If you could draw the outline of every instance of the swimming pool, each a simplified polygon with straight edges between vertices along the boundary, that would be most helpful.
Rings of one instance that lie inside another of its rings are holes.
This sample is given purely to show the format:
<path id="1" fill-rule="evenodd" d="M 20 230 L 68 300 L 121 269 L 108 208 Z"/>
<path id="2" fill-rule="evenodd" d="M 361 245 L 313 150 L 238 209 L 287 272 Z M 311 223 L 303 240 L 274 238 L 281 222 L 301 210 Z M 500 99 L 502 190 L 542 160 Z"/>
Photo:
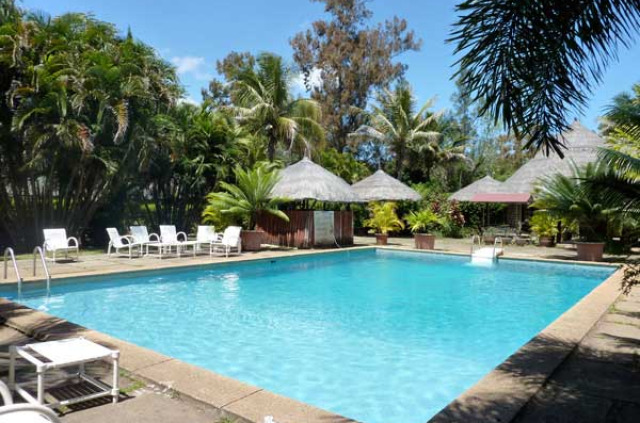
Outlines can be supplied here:
<path id="1" fill-rule="evenodd" d="M 19 301 L 29 306 L 251 384 L 368 423 L 406 422 L 423 423 L 481 378 L 616 270 L 608 267 L 502 260 L 495 268 L 470 267 L 468 257 L 371 249 L 249 262 L 111 276 L 68 282 L 53 280 L 51 296 L 42 291 L 26 289 Z M 4 287 L 0 295 L 15 299 L 14 291 Z"/>

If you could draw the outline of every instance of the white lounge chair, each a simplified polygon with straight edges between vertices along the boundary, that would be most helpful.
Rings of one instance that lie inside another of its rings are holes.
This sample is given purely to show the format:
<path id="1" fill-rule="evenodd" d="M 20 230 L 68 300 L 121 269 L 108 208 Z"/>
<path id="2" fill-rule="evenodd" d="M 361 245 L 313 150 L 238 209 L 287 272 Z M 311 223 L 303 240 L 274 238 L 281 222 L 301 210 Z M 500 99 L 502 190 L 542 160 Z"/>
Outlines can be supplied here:
<path id="1" fill-rule="evenodd" d="M 185 247 L 190 246 L 193 248 L 193 255 L 196 256 L 196 251 L 197 241 L 189 241 L 186 232 L 177 232 L 175 225 L 160 225 L 160 235 L 161 243 L 166 245 L 170 251 L 171 247 L 175 247 L 178 257 L 180 257 L 182 251 Z M 180 236 L 182 236 L 184 240 L 180 240 Z"/>
<path id="2" fill-rule="evenodd" d="M 211 243 L 210 250 L 210 255 L 216 252 L 223 252 L 227 258 L 232 250 L 236 250 L 239 255 L 241 252 L 241 240 L 240 235 L 242 228 L 235 226 L 231 226 L 226 228 L 224 232 L 221 240 L 217 242 Z"/>
<path id="3" fill-rule="evenodd" d="M 196 242 L 195 248 L 198 252 L 203 245 L 211 245 L 212 243 L 219 242 L 221 238 L 221 235 L 216 233 L 214 226 L 205 226 L 201 225 L 197 227 Z"/>
<path id="4" fill-rule="evenodd" d="M 132 259 L 133 250 L 137 247 L 138 249 L 138 256 L 142 255 L 142 243 L 135 243 L 132 237 L 126 236 L 121 236 L 116 228 L 105 228 L 108 234 L 110 239 L 108 247 L 108 257 L 112 256 L 111 255 L 112 249 L 114 249 L 116 254 L 124 255 L 128 255 L 129 259 Z M 124 249 L 129 251 L 125 253 L 119 251 Z"/>
<path id="5" fill-rule="evenodd" d="M 67 237 L 66 230 L 64 229 L 44 229 L 43 232 L 44 238 L 43 249 L 45 253 L 45 257 L 49 260 L 56 261 L 56 253 L 62 250 L 65 254 L 65 258 L 68 258 L 68 254 L 70 250 L 76 252 L 76 259 L 79 259 L 79 243 L 76 237 Z M 52 252 L 52 258 L 49 258 L 47 252 Z"/>
<path id="6" fill-rule="evenodd" d="M 144 245 L 158 243 L 160 242 L 160 237 L 155 233 L 149 234 L 146 226 L 130 226 L 130 231 L 133 242 L 139 244 Z"/>
<path id="7" fill-rule="evenodd" d="M 11 393 L 7 386 L 0 380 L 0 395 L 3 401 L 3 406 L 0 406 L 0 423 L 62 423 L 55 412 L 48 408 L 43 406 L 31 404 L 13 404 L 13 398 Z"/>

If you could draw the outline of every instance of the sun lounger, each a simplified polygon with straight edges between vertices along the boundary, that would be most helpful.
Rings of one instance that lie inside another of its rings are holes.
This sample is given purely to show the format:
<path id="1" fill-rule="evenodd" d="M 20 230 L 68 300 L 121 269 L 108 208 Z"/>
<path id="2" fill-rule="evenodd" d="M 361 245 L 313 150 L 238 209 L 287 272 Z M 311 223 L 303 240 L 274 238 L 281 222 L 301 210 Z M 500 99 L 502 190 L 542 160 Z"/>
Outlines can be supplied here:
<path id="1" fill-rule="evenodd" d="M 241 240 L 240 235 L 242 227 L 231 226 L 226 228 L 220 241 L 212 243 L 210 247 L 210 254 L 221 252 L 225 254 L 225 257 L 228 257 L 230 252 L 234 249 L 239 255 L 241 252 Z"/>
<path id="2" fill-rule="evenodd" d="M 146 226 L 131 226 L 130 229 L 131 236 L 134 242 L 135 243 L 144 245 L 158 243 L 160 242 L 160 237 L 155 233 L 149 234 Z"/>
<path id="3" fill-rule="evenodd" d="M 214 226 L 206 226 L 200 225 L 197 229 L 196 240 L 196 244 L 195 248 L 198 252 L 202 246 L 206 245 L 210 245 L 213 243 L 221 241 L 221 235 L 216 233 Z"/>
<path id="4" fill-rule="evenodd" d="M 108 234 L 110 239 L 108 247 L 108 257 L 110 257 L 112 249 L 115 249 L 115 253 L 120 255 L 124 254 L 128 256 L 130 260 L 132 257 L 133 251 L 137 246 L 138 250 L 138 255 L 142 255 L 142 244 L 134 242 L 133 238 L 128 236 L 121 236 L 118 232 L 116 228 L 105 228 Z M 120 252 L 120 250 L 127 250 L 127 253 Z"/>
<path id="5" fill-rule="evenodd" d="M 66 230 L 64 229 L 44 229 L 43 232 L 44 238 L 43 249 L 47 260 L 56 261 L 56 253 L 60 251 L 64 251 L 65 258 L 68 258 L 69 251 L 76 251 L 76 259 L 79 259 L 79 243 L 76 237 L 67 237 Z M 47 252 L 52 252 L 52 258 L 49 258 Z"/>
<path id="6" fill-rule="evenodd" d="M 0 423 L 62 423 L 55 412 L 48 408 L 43 406 L 31 404 L 14 404 L 12 394 L 6 385 L 0 380 L 0 395 L 4 403 L 0 408 Z"/>

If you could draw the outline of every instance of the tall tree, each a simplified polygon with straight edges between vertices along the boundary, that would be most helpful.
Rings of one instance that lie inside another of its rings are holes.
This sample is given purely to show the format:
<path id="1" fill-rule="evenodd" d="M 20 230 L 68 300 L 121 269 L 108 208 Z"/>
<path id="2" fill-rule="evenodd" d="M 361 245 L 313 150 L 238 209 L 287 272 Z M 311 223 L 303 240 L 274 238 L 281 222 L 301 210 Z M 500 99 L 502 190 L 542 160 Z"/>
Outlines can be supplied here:
<path id="1" fill-rule="evenodd" d="M 325 11 L 331 15 L 330 19 L 314 21 L 311 28 L 294 36 L 290 43 L 294 50 L 294 59 L 304 74 L 307 87 L 312 97 L 319 102 L 322 108 L 324 126 L 328 132 L 328 141 L 341 152 L 347 145 L 347 135 L 355 131 L 362 123 L 357 110 L 366 108 L 368 99 L 374 89 L 384 88 L 404 74 L 406 66 L 393 60 L 402 52 L 420 49 L 421 41 L 416 38 L 414 32 L 409 30 L 406 20 L 395 17 L 375 25 L 368 24 L 373 14 L 366 6 L 366 0 L 311 0 L 325 4 Z M 312 81 L 312 77 L 319 74 L 320 82 Z"/>
<path id="2" fill-rule="evenodd" d="M 428 110 L 433 106 L 433 99 L 427 101 L 417 111 L 415 98 L 409 85 L 405 82 L 400 82 L 393 91 L 383 89 L 377 96 L 377 104 L 373 106 L 372 112 L 363 112 L 366 123 L 350 134 L 351 137 L 369 139 L 385 145 L 390 151 L 394 160 L 394 175 L 398 178 L 402 178 L 404 171 L 407 166 L 407 150 L 421 151 L 427 149 L 435 153 L 443 135 L 433 129 L 440 115 L 432 113 Z"/>
<path id="3" fill-rule="evenodd" d="M 568 115 L 584 107 L 594 86 L 600 83 L 608 63 L 616 58 L 619 45 L 628 46 L 637 35 L 640 27 L 640 0 L 542 0 L 534 1 L 488 0 L 464 0 L 457 7 L 460 16 L 452 37 L 457 44 L 457 52 L 462 54 L 459 73 L 463 83 L 481 104 L 481 113 L 489 112 L 496 121 L 502 121 L 507 129 L 513 129 L 518 137 L 528 139 L 525 147 L 536 149 L 542 148 L 546 153 L 553 151 L 563 157 L 563 142 L 555 136 L 567 128 Z"/>
<path id="4" fill-rule="evenodd" d="M 257 58 L 254 66 L 242 67 L 238 72 L 231 75 L 231 82 L 232 86 L 230 94 L 234 104 L 230 107 L 243 125 L 256 135 L 265 137 L 268 141 L 268 160 L 274 161 L 276 153 L 276 146 L 281 143 L 290 150 L 298 142 L 308 146 L 312 142 L 322 140 L 324 135 L 323 129 L 319 123 L 320 115 L 320 108 L 315 100 L 300 98 L 294 99 L 291 93 L 292 81 L 292 70 L 285 65 L 281 57 L 270 53 L 262 53 Z"/>

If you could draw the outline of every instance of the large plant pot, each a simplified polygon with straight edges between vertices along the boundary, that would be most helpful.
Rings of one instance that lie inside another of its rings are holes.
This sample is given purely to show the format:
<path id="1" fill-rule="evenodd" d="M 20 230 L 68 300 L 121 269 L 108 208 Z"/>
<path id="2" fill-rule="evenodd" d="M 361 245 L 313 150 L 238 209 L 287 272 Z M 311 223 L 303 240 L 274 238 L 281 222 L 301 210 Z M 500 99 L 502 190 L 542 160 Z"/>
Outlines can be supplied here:
<path id="1" fill-rule="evenodd" d="M 387 245 L 388 237 L 388 235 L 387 234 L 383 234 L 377 233 L 379 234 L 375 234 L 376 240 L 376 245 Z"/>
<path id="2" fill-rule="evenodd" d="M 605 243 L 597 242 L 576 242 L 577 254 L 577 259 L 583 261 L 602 261 Z"/>
<path id="3" fill-rule="evenodd" d="M 246 251 L 260 251 L 264 232 L 259 230 L 242 230 L 241 235 L 242 249 Z"/>
<path id="4" fill-rule="evenodd" d="M 429 250 L 433 250 L 435 245 L 435 235 L 427 234 L 423 234 L 417 233 L 414 235 L 415 243 L 415 248 L 418 249 Z"/>
<path id="5" fill-rule="evenodd" d="M 546 247 L 552 247 L 555 245 L 554 241 L 554 237 L 548 236 L 541 236 L 539 239 L 539 246 Z"/>

